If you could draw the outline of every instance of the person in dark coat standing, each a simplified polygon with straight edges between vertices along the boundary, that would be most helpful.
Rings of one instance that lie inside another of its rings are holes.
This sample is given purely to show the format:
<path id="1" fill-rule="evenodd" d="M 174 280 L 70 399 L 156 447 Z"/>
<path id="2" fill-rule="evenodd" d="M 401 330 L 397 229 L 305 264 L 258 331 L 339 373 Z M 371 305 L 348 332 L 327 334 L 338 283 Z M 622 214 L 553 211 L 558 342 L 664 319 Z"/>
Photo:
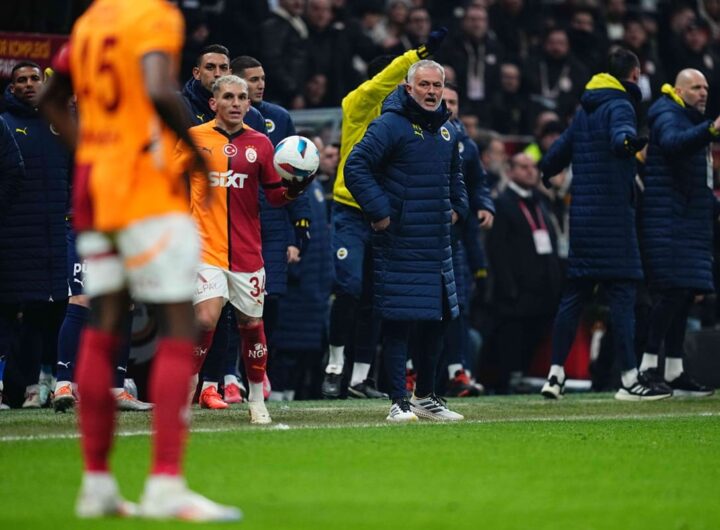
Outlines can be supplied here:
<path id="1" fill-rule="evenodd" d="M 69 183 L 70 153 L 60 141 L 55 130 L 38 112 L 37 103 L 44 81 L 44 73 L 36 63 L 22 62 L 14 66 L 11 75 L 11 82 L 4 94 L 5 112 L 3 116 L 15 138 L 25 164 L 26 175 L 6 212 L 0 237 L 0 296 L 6 303 L 17 304 L 23 315 L 20 352 L 17 360 L 26 388 L 25 408 L 38 408 L 46 402 L 53 387 L 52 368 L 56 361 L 58 332 L 63 319 L 68 292 L 67 273 L 66 226 L 65 219 L 69 197 Z M 42 386 L 37 385 L 42 363 L 43 367 Z"/>
<path id="2" fill-rule="evenodd" d="M 650 137 L 645 170 L 645 189 L 641 204 L 641 244 L 650 290 L 656 297 L 650 317 L 647 341 L 640 368 L 640 379 L 654 383 L 667 383 L 674 395 L 709 396 L 713 391 L 697 383 L 685 371 L 683 365 L 683 346 L 688 313 L 695 295 L 712 292 L 714 288 L 712 262 L 713 214 L 716 203 L 713 192 L 711 142 L 720 140 L 720 116 L 713 121 L 704 117 L 709 91 L 708 83 L 703 73 L 694 69 L 685 69 L 678 73 L 674 87 L 667 84 L 662 87 L 662 95 L 651 107 L 649 113 Z M 665 354 L 664 378 L 658 372 L 658 355 L 663 342 Z"/>
<path id="3" fill-rule="evenodd" d="M 554 324 L 551 366 L 548 379 L 541 392 L 546 398 L 557 399 L 563 394 L 565 379 L 564 364 L 575 337 L 580 312 L 599 284 L 607 295 L 616 354 L 620 357 L 622 386 L 614 397 L 621 400 L 652 400 L 670 397 L 670 392 L 654 385 L 647 386 L 639 381 L 634 346 L 634 308 L 637 282 L 643 277 L 635 225 L 635 187 L 636 165 L 634 155 L 646 145 L 647 139 L 637 137 L 635 105 L 641 96 L 637 83 L 640 73 L 639 61 L 636 55 L 624 48 L 610 53 L 608 73 L 596 74 L 587 85 L 578 110 L 570 126 L 552 145 L 540 163 L 545 184 L 572 162 L 573 178 L 571 190 L 573 199 L 570 208 L 570 234 L 567 281 Z M 536 247 L 541 250 L 551 245 L 548 237 L 537 237 Z"/>
<path id="4" fill-rule="evenodd" d="M 310 238 L 312 242 L 303 253 L 302 260 L 289 266 L 287 294 L 279 299 L 277 324 L 273 337 L 277 351 L 275 358 L 269 360 L 273 369 L 270 375 L 273 387 L 270 400 L 294 400 L 295 390 L 302 390 L 302 381 L 309 372 L 317 384 L 312 386 L 319 396 L 319 369 L 312 369 L 320 366 L 327 344 L 328 320 L 334 272 L 326 203 L 321 184 L 316 181 L 310 185 L 305 194 L 309 199 L 311 210 Z"/>
<path id="5" fill-rule="evenodd" d="M 468 135 L 459 117 L 459 98 L 457 87 L 449 83 L 444 87 L 443 99 L 452 116 L 450 122 L 457 130 L 459 151 L 462 157 L 462 170 L 471 209 L 476 215 L 471 214 L 463 221 L 453 225 L 451 232 L 453 262 L 460 315 L 450 322 L 445 332 L 445 359 L 448 371 L 448 382 L 445 395 L 459 397 L 476 396 L 483 392 L 483 388 L 471 379 L 473 365 L 470 353 L 470 317 L 471 281 L 480 277 L 486 272 L 483 246 L 480 239 L 480 230 L 489 230 L 493 224 L 495 208 L 486 183 L 487 174 L 480 161 L 480 155 L 477 145 Z"/>
<path id="6" fill-rule="evenodd" d="M 385 99 L 380 117 L 371 123 L 364 137 L 352 150 L 345 166 L 346 184 L 372 226 L 374 309 L 383 320 L 383 350 L 390 380 L 392 405 L 387 421 L 417 421 L 417 416 L 440 420 L 460 420 L 464 417 L 452 411 L 434 394 L 434 381 L 445 321 L 458 317 L 458 306 L 452 262 L 450 228 L 458 218 L 465 218 L 469 208 L 466 189 L 463 183 L 457 131 L 448 121 L 450 114 L 443 101 L 444 69 L 434 61 L 422 60 L 409 67 L 406 85 L 399 87 Z M 405 392 L 405 370 L 411 324 L 419 322 L 418 332 L 423 334 L 424 351 L 419 352 L 416 360 L 417 382 L 412 398 L 408 402 Z"/>
<path id="7" fill-rule="evenodd" d="M 192 77 L 185 84 L 181 93 L 186 104 L 191 125 L 199 125 L 212 120 L 215 116 L 215 112 L 210 108 L 209 101 L 212 96 L 211 87 L 217 78 L 231 73 L 230 66 L 229 50 L 224 46 L 217 44 L 207 46 L 201 50 L 197 58 Z M 267 133 L 264 121 L 261 114 L 251 106 L 243 122 L 250 127 L 262 133 Z"/>
<path id="8" fill-rule="evenodd" d="M 508 172 L 509 184 L 495 201 L 496 214 L 494 226 L 488 235 L 486 244 L 490 267 L 492 294 L 490 307 L 495 318 L 494 343 L 497 347 L 500 376 L 496 390 L 500 393 L 507 393 L 513 390 L 513 384 L 525 370 L 538 346 L 549 331 L 560 298 L 561 274 L 555 227 L 536 187 L 539 182 L 536 164 L 528 154 L 519 153 L 511 157 Z M 550 243 L 538 246 L 538 242 Z"/>
<path id="9" fill-rule="evenodd" d="M 4 118 L 0 114 L 0 226 L 4 231 L 6 215 L 25 177 L 24 163 L 19 149 L 13 135 Z M 12 304 L 8 304 L 4 296 L 0 298 L 0 411 L 8 406 L 3 404 L 3 379 L 6 361 L 11 351 L 14 322 L 18 316 Z M 4 261 L 3 253 L 0 249 L 0 264 Z"/>
<path id="10" fill-rule="evenodd" d="M 269 88 L 266 95 L 267 99 L 290 109 L 305 108 L 303 93 L 304 84 L 308 77 L 309 47 L 309 34 L 307 26 L 301 16 L 306 5 L 306 0 L 279 0 L 278 5 L 272 12 L 271 16 L 262 23 L 261 58 L 267 70 Z"/>

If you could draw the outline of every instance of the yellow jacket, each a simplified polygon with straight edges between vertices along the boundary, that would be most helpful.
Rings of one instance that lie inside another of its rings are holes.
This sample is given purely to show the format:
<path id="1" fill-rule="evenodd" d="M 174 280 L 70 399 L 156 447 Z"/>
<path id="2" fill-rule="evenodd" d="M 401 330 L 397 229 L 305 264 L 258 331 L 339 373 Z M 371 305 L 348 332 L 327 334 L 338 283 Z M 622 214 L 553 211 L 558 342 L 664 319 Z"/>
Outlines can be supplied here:
<path id="1" fill-rule="evenodd" d="M 333 190 L 333 200 L 339 203 L 360 209 L 359 205 L 344 184 L 344 165 L 354 145 L 362 139 L 371 121 L 380 116 L 383 101 L 403 80 L 410 66 L 420 60 L 417 51 L 413 49 L 394 59 L 387 67 L 352 91 L 342 101 L 342 119 L 340 160 Z"/>

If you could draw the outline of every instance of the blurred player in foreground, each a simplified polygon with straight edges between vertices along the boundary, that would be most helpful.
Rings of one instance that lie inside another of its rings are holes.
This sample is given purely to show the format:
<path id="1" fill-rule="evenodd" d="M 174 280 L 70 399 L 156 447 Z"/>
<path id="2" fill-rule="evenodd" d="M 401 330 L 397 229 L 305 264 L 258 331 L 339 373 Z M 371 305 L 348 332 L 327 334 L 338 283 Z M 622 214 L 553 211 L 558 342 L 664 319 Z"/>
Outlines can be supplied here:
<path id="1" fill-rule="evenodd" d="M 96 0 L 74 26 L 69 47 L 56 58 L 55 74 L 43 97 L 42 108 L 63 139 L 76 151 L 73 198 L 79 253 L 89 264 L 84 288 L 91 301 L 90 321 L 82 335 L 76 376 L 80 395 L 79 415 L 85 471 L 75 513 L 80 517 L 132 515 L 136 508 L 121 497 L 116 482 L 109 469 L 109 455 L 113 439 L 115 404 L 111 391 L 113 369 L 130 298 L 157 306 L 160 324 L 160 336 L 149 384 L 151 400 L 155 403 L 152 465 L 138 511 L 142 517 L 199 521 L 238 520 L 242 514 L 235 508 L 221 506 L 189 490 L 181 473 L 181 463 L 189 418 L 187 390 L 191 378 L 196 328 L 191 301 L 199 252 L 199 241 L 194 223 L 188 213 L 185 186 L 171 165 L 173 148 L 179 136 L 192 150 L 194 162 L 204 169 L 204 160 L 188 135 L 175 83 L 184 27 L 180 11 L 163 1 L 127 2 L 123 0 Z M 66 104 L 74 91 L 78 101 L 79 125 L 73 121 Z"/>

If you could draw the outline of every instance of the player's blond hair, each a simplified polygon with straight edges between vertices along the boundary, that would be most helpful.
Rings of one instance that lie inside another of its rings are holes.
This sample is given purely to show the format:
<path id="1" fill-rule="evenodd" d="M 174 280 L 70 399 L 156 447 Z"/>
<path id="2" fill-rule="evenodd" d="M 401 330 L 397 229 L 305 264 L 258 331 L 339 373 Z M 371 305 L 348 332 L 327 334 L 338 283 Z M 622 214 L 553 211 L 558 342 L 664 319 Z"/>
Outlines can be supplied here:
<path id="1" fill-rule="evenodd" d="M 222 85 L 238 85 L 242 87 L 246 93 L 248 90 L 248 86 L 246 81 L 238 76 L 230 74 L 229 75 L 225 75 L 215 80 L 211 88 L 213 96 L 217 96 L 220 91 Z"/>

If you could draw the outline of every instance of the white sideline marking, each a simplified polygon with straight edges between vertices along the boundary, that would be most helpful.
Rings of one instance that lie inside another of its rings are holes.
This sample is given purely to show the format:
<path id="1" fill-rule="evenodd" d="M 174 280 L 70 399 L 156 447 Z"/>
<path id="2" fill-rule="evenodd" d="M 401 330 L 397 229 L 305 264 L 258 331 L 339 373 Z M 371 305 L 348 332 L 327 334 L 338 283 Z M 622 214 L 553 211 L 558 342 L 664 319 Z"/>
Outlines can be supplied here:
<path id="1" fill-rule="evenodd" d="M 567 423 L 599 420 L 640 421 L 654 421 L 666 419 L 705 417 L 720 417 L 720 412 L 698 412 L 694 413 L 627 414 L 619 414 L 560 416 L 552 416 L 536 418 L 518 417 L 467 420 L 456 423 L 452 422 L 424 421 L 419 423 L 423 425 L 483 424 L 562 422 Z M 381 420 L 377 422 L 362 422 L 331 425 L 302 425 L 291 426 L 280 423 L 267 427 L 251 428 L 249 424 L 243 424 L 242 428 L 223 427 L 215 428 L 209 428 L 203 427 L 190 430 L 192 434 L 218 433 L 239 431 L 250 432 L 269 432 L 273 431 L 366 428 L 371 427 L 404 428 Z M 0 443 L 4 442 L 39 441 L 76 439 L 80 438 L 80 433 L 51 433 L 39 435 L 16 435 L 0 436 Z M 116 436 L 124 437 L 148 436 L 153 432 L 147 429 L 141 430 L 116 432 Z M 313 409 L 301 409 L 305 412 Z"/>

